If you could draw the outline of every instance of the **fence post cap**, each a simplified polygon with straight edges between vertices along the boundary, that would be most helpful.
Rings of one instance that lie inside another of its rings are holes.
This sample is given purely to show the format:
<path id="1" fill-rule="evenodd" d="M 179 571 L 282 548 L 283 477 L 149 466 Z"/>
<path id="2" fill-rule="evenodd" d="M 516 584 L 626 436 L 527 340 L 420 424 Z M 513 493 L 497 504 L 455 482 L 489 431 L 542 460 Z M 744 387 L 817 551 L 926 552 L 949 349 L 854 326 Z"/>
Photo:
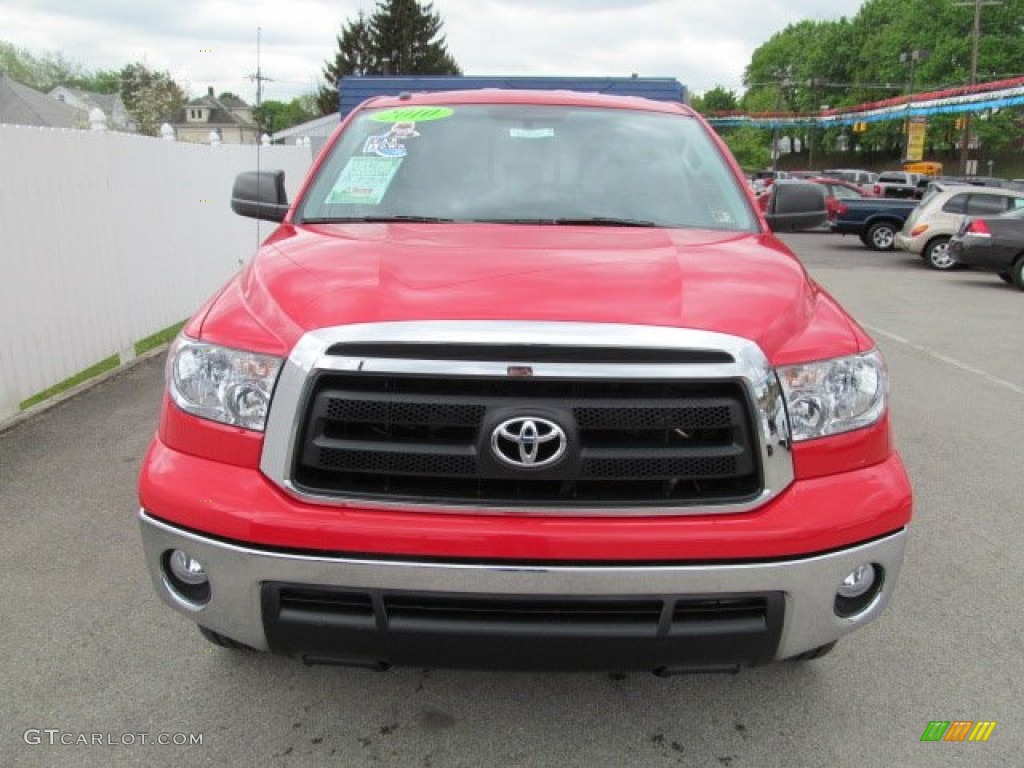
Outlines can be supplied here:
<path id="1" fill-rule="evenodd" d="M 88 118 L 89 120 L 91 130 L 96 131 L 107 131 L 107 117 L 103 110 L 98 107 L 94 107 L 89 112 Z"/>

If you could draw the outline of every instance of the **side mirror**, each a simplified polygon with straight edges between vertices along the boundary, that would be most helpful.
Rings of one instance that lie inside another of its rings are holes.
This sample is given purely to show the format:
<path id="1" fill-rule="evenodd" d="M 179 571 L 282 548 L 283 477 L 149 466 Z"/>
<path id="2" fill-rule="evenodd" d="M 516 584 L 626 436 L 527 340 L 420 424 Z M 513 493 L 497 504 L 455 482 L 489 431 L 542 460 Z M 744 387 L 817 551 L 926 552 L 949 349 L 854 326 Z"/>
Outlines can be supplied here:
<path id="1" fill-rule="evenodd" d="M 236 177 L 232 191 L 231 208 L 237 214 L 258 219 L 279 222 L 283 220 L 289 208 L 284 183 L 284 170 L 244 172 Z"/>
<path id="2" fill-rule="evenodd" d="M 810 229 L 823 225 L 827 219 L 827 212 L 825 200 L 825 189 L 820 184 L 790 179 L 781 179 L 772 184 L 770 196 L 764 216 L 773 232 L 792 232 Z"/>

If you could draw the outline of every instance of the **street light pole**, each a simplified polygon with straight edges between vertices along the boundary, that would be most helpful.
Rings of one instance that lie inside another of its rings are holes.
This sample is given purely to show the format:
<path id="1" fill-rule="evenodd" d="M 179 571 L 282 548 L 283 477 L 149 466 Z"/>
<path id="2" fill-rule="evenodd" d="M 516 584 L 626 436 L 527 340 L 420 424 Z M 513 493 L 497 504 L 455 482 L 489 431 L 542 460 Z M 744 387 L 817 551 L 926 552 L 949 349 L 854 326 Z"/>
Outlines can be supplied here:
<path id="1" fill-rule="evenodd" d="M 903 159 L 907 160 L 909 156 L 910 146 L 910 129 L 911 119 L 909 114 L 911 107 L 914 93 L 916 66 L 917 62 L 927 59 L 930 53 L 927 49 L 915 49 L 914 50 L 901 53 L 899 59 L 901 64 L 910 63 L 910 76 L 907 100 L 907 114 L 904 124 L 904 144 Z"/>
<path id="2" fill-rule="evenodd" d="M 777 172 L 778 168 L 780 151 L 778 141 L 778 117 L 776 117 L 773 129 L 773 146 L 772 150 L 773 156 L 773 163 L 772 168 L 773 172 Z M 788 87 L 791 83 L 787 74 L 778 84 L 778 89 L 776 103 L 776 111 L 781 112 L 783 105 L 783 88 Z"/>
<path id="3" fill-rule="evenodd" d="M 809 128 L 809 151 L 808 168 L 814 170 L 814 150 L 815 136 L 817 125 L 816 115 L 818 111 L 817 89 L 825 84 L 825 80 L 821 78 L 813 78 L 808 81 L 811 92 L 812 99 L 811 106 L 811 124 Z"/>

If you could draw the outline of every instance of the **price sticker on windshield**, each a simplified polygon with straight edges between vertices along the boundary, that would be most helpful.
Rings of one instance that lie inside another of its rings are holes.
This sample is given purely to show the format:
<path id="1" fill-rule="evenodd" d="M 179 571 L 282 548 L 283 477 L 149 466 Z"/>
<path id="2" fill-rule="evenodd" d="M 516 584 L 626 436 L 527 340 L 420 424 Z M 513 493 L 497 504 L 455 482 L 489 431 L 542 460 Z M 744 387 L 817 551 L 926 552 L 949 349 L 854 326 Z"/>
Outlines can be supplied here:
<path id="1" fill-rule="evenodd" d="M 454 110 L 448 107 L 428 106 L 420 106 L 416 107 L 404 107 L 387 110 L 373 114 L 370 118 L 376 122 L 390 123 L 411 122 L 425 122 L 447 118 L 454 114 Z"/>

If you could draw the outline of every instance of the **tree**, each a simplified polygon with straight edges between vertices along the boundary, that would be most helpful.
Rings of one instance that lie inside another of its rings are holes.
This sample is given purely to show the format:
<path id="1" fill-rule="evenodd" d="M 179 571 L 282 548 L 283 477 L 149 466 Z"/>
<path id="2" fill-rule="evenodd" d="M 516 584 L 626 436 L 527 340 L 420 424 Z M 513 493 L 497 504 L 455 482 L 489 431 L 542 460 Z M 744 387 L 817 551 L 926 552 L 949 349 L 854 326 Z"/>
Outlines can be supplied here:
<path id="1" fill-rule="evenodd" d="M 315 99 L 307 95 L 297 97 L 288 102 L 271 100 L 263 102 L 261 106 L 253 110 L 254 117 L 260 128 L 261 133 L 271 134 L 310 120 L 317 116 Z"/>
<path id="2" fill-rule="evenodd" d="M 47 92 L 59 85 L 67 83 L 85 74 L 80 64 L 70 62 L 58 53 L 46 53 L 40 56 L 33 55 L 28 49 L 20 48 L 9 42 L 0 40 L 0 70 L 17 82 L 39 91 Z"/>
<path id="3" fill-rule="evenodd" d="M 344 75 L 378 74 L 378 68 L 369 23 L 361 10 L 356 19 L 346 23 L 337 37 L 338 50 L 333 61 L 326 61 L 323 68 L 324 84 L 320 88 L 317 95 L 317 107 L 322 115 L 337 112 L 339 99 L 337 84 Z"/>
<path id="4" fill-rule="evenodd" d="M 694 100 L 693 106 L 699 111 L 703 113 L 730 111 L 738 109 L 738 103 L 737 98 L 734 92 L 719 85 L 705 92 L 699 97 Z"/>
<path id="5" fill-rule="evenodd" d="M 370 29 L 375 52 L 382 64 L 387 63 L 389 73 L 397 75 L 431 74 L 436 75 L 460 75 L 461 70 L 447 51 L 444 37 L 441 33 L 442 21 L 439 13 L 434 11 L 432 2 L 422 5 L 416 0 L 382 0 L 370 20 Z"/>
<path id="6" fill-rule="evenodd" d="M 804 21 L 787 27 L 756 49 L 743 77 L 748 89 L 742 100 L 747 111 L 815 111 L 823 104 L 839 107 L 893 98 L 909 98 L 912 78 L 914 93 L 969 84 L 974 6 L 953 0 L 865 0 L 854 18 L 820 22 Z M 1020 21 L 1024 16 L 1024 0 L 1001 0 L 1000 4 L 987 6 L 982 9 L 977 81 L 995 80 L 1017 76 L 1024 71 L 1024 46 L 1020 45 Z M 905 140 L 900 119 L 872 124 L 865 133 L 844 132 L 853 146 L 867 157 L 876 152 L 887 158 L 901 157 Z M 1010 148 L 1019 128 L 1013 127 L 1023 110 L 1013 107 L 970 123 L 987 151 Z M 953 128 L 954 116 L 929 116 L 928 151 L 952 152 L 963 133 Z M 843 129 L 819 132 L 818 139 L 836 139 Z M 928 51 L 925 58 L 912 58 L 902 55 L 914 51 Z"/>
<path id="7" fill-rule="evenodd" d="M 745 169 L 760 169 L 768 166 L 771 162 L 770 135 L 757 129 L 745 126 L 722 132 L 722 137 L 731 150 L 739 165 Z"/>
<path id="8" fill-rule="evenodd" d="M 459 67 L 447 51 L 444 38 L 441 34 L 442 19 L 430 3 L 423 5 L 415 0 L 381 0 L 370 18 L 366 18 L 361 11 L 354 20 L 346 22 L 337 38 L 338 50 L 333 60 L 326 60 L 323 69 L 324 83 L 317 93 L 317 106 L 321 114 L 329 114 L 338 110 L 337 82 L 345 75 L 418 74 L 451 75 L 461 74 Z"/>
<path id="9" fill-rule="evenodd" d="M 68 86 L 95 93 L 112 94 L 118 93 L 121 87 L 120 74 L 117 70 L 98 70 L 91 73 L 79 64 L 71 62 L 58 53 L 46 53 L 36 56 L 26 49 L 19 48 L 8 42 L 0 40 L 0 72 L 5 72 L 15 81 L 39 91 L 48 92 L 58 85 Z"/>
<path id="10" fill-rule="evenodd" d="M 121 84 L 121 95 L 127 109 L 135 119 L 141 133 L 154 136 L 158 134 L 160 125 L 186 102 L 185 91 L 165 72 L 150 71 L 141 61 L 123 66 L 119 73 Z"/>
<path id="11" fill-rule="evenodd" d="M 915 92 L 965 84 L 969 79 L 974 9 L 952 0 L 865 0 L 854 18 L 835 21 L 803 21 L 786 27 L 755 50 L 744 75 L 749 97 L 756 98 L 756 91 L 776 89 L 779 82 L 787 79 L 793 103 L 785 108 L 804 110 L 817 108 L 816 99 L 835 107 L 900 96 L 909 92 L 910 67 L 900 54 L 920 49 L 930 52 L 927 58 L 914 63 Z M 983 8 L 978 69 L 978 80 L 989 80 L 1019 75 L 1024 69 L 1024 46 L 1020 46 L 1020 20 L 1024 15 L 1024 0 L 1002 0 L 1000 5 Z M 827 83 L 815 92 L 806 85 L 814 79 Z"/>
<path id="12" fill-rule="evenodd" d="M 70 78 L 65 84 L 90 92 L 106 94 L 118 94 L 121 89 L 120 71 L 116 70 L 97 70 L 96 72 L 84 74 Z"/>

